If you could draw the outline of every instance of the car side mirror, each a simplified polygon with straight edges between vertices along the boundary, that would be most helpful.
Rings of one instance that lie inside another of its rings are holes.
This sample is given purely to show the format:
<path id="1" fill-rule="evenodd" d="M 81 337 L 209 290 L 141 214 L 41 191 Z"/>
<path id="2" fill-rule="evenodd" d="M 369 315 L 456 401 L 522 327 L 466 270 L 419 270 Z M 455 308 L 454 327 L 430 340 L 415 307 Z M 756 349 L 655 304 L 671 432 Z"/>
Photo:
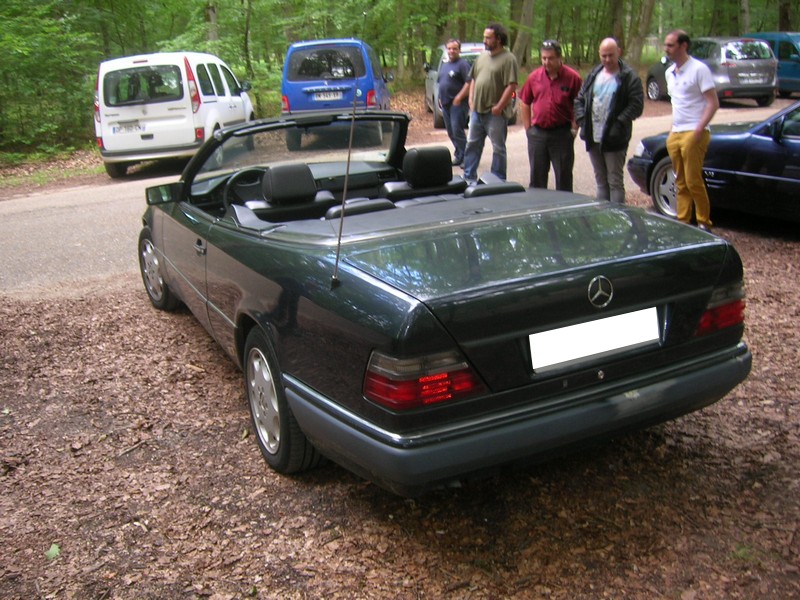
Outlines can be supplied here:
<path id="1" fill-rule="evenodd" d="M 181 197 L 183 185 L 182 182 L 175 182 L 171 183 L 152 187 L 146 189 L 146 201 L 148 205 L 159 205 L 177 201 Z"/>
<path id="2" fill-rule="evenodd" d="M 800 63 L 800 54 L 791 54 L 789 58 L 790 61 L 796 62 Z"/>
<path id="3" fill-rule="evenodd" d="M 252 88 L 252 86 L 250 82 L 246 80 L 244 80 L 240 82 L 240 91 L 243 92 L 249 92 Z"/>
<path id="4" fill-rule="evenodd" d="M 389 83 L 394 81 L 394 74 L 391 72 L 386 72 L 383 77 L 385 82 Z"/>
<path id="5" fill-rule="evenodd" d="M 769 126 L 769 134 L 772 139 L 777 143 L 781 141 L 783 134 L 784 119 L 780 118 L 772 122 Z"/>
<path id="6" fill-rule="evenodd" d="M 669 63 L 670 62 L 668 57 L 666 56 L 662 56 L 660 59 L 661 64 L 667 66 Z"/>
<path id="7" fill-rule="evenodd" d="M 430 71 L 431 69 L 431 65 L 427 61 L 423 63 L 423 67 L 426 72 Z"/>

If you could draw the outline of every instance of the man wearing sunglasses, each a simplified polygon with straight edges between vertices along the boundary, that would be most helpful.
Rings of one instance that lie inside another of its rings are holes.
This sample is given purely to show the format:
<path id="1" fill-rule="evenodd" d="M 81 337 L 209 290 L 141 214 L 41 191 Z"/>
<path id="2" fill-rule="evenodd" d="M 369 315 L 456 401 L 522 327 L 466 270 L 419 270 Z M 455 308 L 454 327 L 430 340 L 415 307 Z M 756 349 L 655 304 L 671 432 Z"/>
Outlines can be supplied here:
<path id="1" fill-rule="evenodd" d="M 556 189 L 573 192 L 574 138 L 578 131 L 574 116 L 574 102 L 581 88 L 582 82 L 580 75 L 573 69 L 563 64 L 562 49 L 556 40 L 545 40 L 540 47 L 541 67 L 531 73 L 523 86 L 520 96 L 522 123 L 526 133 L 530 166 L 530 187 L 546 189 L 551 163 L 555 174 Z"/>

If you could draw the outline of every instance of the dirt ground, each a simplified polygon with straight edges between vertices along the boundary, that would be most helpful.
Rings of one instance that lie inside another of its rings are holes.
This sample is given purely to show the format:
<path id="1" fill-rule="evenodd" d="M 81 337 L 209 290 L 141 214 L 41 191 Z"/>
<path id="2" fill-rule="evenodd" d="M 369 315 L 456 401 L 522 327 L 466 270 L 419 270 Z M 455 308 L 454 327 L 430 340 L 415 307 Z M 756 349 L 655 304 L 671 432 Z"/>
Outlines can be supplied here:
<path id="1" fill-rule="evenodd" d="M 272 473 L 261 458 L 252 432 L 240 374 L 188 312 L 165 314 L 152 309 L 136 276 L 109 281 L 107 292 L 89 297 L 76 291 L 46 300 L 0 297 L 0 597 L 5 599 L 316 598 L 492 598 L 564 598 L 784 599 L 800 597 L 800 374 L 800 302 L 797 291 L 799 235 L 795 226 L 719 213 L 715 231 L 735 244 L 745 263 L 748 300 L 746 337 L 755 357 L 752 375 L 725 399 L 698 413 L 524 470 L 500 470 L 492 477 L 411 500 L 394 496 L 330 463 L 298 478 Z M 631 203 L 648 206 L 648 198 L 629 190 Z"/>

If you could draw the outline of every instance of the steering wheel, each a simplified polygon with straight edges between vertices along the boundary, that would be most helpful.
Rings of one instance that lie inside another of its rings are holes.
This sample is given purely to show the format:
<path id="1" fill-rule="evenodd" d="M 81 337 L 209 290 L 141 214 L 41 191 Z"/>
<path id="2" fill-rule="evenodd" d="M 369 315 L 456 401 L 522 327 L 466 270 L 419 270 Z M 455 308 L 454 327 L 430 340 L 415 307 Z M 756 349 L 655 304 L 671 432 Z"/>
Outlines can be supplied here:
<path id="1" fill-rule="evenodd" d="M 235 191 L 235 186 L 244 183 L 251 185 L 261 182 L 264 175 L 268 169 L 261 167 L 248 167 L 240 170 L 230 176 L 224 187 L 222 195 L 223 208 L 227 211 L 231 203 L 231 195 L 235 195 L 239 202 L 245 200 L 238 195 Z M 246 200 L 257 199 L 255 198 L 249 198 Z M 261 192 L 259 187 L 259 193 Z"/>

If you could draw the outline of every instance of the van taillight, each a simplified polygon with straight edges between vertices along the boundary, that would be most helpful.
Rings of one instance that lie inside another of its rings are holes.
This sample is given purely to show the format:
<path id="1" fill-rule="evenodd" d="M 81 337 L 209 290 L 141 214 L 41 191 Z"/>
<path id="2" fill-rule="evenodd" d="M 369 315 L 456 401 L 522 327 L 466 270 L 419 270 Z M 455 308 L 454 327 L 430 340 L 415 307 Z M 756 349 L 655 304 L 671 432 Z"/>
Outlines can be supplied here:
<path id="1" fill-rule="evenodd" d="M 96 122 L 100 124 L 100 114 L 99 91 L 99 84 L 100 74 L 98 70 L 98 75 L 96 81 L 94 101 L 94 117 Z"/>
<path id="2" fill-rule="evenodd" d="M 283 97 L 282 95 L 282 112 L 288 113 L 290 111 L 290 107 L 288 97 L 284 95 Z"/>
<path id="3" fill-rule="evenodd" d="M 186 69 L 189 95 L 191 100 L 192 112 L 197 113 L 201 105 L 201 101 L 197 84 L 194 75 L 187 57 L 184 57 L 185 69 Z"/>
<path id="4" fill-rule="evenodd" d="M 369 90 L 367 93 L 367 97 L 366 106 L 369 107 L 373 107 L 377 106 L 377 96 L 375 90 Z"/>
<path id="5" fill-rule="evenodd" d="M 199 127 L 195 129 L 195 135 L 196 141 L 203 141 L 204 139 L 204 129 L 203 127 Z"/>

